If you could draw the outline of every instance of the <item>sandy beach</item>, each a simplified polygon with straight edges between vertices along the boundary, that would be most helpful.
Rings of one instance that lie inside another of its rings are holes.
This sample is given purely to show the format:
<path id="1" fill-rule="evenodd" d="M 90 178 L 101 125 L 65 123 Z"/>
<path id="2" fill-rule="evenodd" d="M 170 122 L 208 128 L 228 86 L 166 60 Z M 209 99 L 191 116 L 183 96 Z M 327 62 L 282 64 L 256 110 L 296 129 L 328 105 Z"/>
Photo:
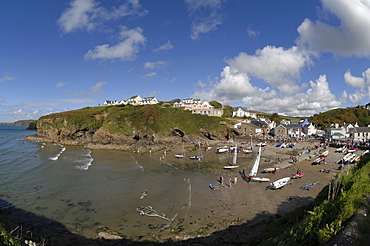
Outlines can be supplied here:
<path id="1" fill-rule="evenodd" d="M 170 152 L 166 151 L 166 157 L 157 153 L 160 159 L 165 157 L 167 161 L 186 168 L 194 169 L 194 174 L 191 178 L 191 203 L 189 211 L 184 218 L 178 218 L 182 221 L 173 222 L 172 228 L 179 226 L 184 229 L 184 235 L 189 234 L 200 236 L 205 236 L 217 231 L 223 231 L 233 225 L 246 225 L 251 226 L 272 218 L 277 218 L 298 207 L 307 204 L 312 201 L 317 195 L 329 182 L 338 171 L 336 162 L 343 157 L 344 153 L 336 153 L 334 148 L 320 146 L 318 140 L 308 142 L 297 142 L 293 148 L 283 148 L 275 147 L 276 143 L 267 144 L 263 149 L 258 176 L 268 178 L 273 182 L 284 177 L 292 177 L 299 170 L 305 175 L 301 178 L 292 180 L 282 189 L 274 190 L 268 189 L 269 183 L 249 182 L 243 178 L 243 168 L 247 177 L 252 167 L 256 154 L 247 154 L 239 153 L 237 161 L 238 168 L 230 170 L 222 169 L 226 165 L 230 165 L 232 161 L 232 153 L 216 154 L 216 148 L 209 151 L 203 151 L 203 160 L 199 162 L 190 162 L 188 156 L 199 154 L 197 150 L 186 152 L 186 159 L 179 160 L 173 156 L 181 152 L 181 147 L 172 148 Z M 324 164 L 312 165 L 316 155 L 328 149 L 329 153 Z M 262 173 L 263 169 L 270 167 L 281 167 L 280 171 L 274 173 Z M 223 174 L 225 187 L 220 185 L 219 178 Z M 313 184 L 309 190 L 301 187 L 308 184 Z M 308 149 L 312 149 L 310 153 L 298 154 Z M 298 160 L 296 164 L 291 161 L 294 155 Z M 229 184 L 229 180 L 234 181 L 236 176 L 238 182 Z M 215 190 L 209 188 L 210 183 L 214 186 Z M 180 235 L 176 239 L 188 238 Z M 258 151 L 258 147 L 254 147 L 252 151 Z M 358 151 L 358 156 L 364 151 Z M 248 240 L 245 238 L 240 241 Z"/>

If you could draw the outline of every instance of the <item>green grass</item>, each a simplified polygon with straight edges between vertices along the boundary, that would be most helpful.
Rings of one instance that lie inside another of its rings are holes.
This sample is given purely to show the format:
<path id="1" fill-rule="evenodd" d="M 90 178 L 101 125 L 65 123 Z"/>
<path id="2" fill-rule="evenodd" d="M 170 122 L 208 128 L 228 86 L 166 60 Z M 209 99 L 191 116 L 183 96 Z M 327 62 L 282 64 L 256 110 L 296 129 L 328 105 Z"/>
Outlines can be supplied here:
<path id="1" fill-rule="evenodd" d="M 15 246 L 21 246 L 21 244 L 18 239 L 13 238 L 0 224 L 0 245 Z"/>
<path id="2" fill-rule="evenodd" d="M 370 194 L 370 155 L 366 155 L 360 162 L 356 168 L 351 169 L 348 174 L 342 174 L 338 181 L 339 187 L 337 195 L 332 199 L 328 199 L 329 186 L 325 187 L 318 196 L 313 203 L 295 210 L 276 221 L 268 225 L 264 232 L 257 237 L 258 245 L 324 245 L 335 235 L 341 230 L 345 221 L 349 218 L 359 209 L 361 205 L 367 204 L 364 198 Z"/>
<path id="3" fill-rule="evenodd" d="M 228 130 L 226 126 L 220 125 L 220 121 L 226 121 L 224 118 L 193 114 L 189 111 L 181 109 L 175 108 L 162 107 L 159 105 L 133 106 L 129 105 L 119 105 L 121 106 L 95 107 L 91 107 L 60 113 L 53 114 L 41 117 L 40 120 L 43 120 L 41 128 L 47 129 L 54 128 L 54 129 L 67 128 L 79 130 L 86 130 L 95 131 L 102 127 L 108 130 L 111 134 L 120 133 L 133 137 L 134 133 L 143 132 L 147 134 L 168 134 L 175 129 L 180 129 L 188 135 L 197 134 L 202 130 L 206 130 L 212 134 L 217 135 L 221 133 L 226 134 Z"/>

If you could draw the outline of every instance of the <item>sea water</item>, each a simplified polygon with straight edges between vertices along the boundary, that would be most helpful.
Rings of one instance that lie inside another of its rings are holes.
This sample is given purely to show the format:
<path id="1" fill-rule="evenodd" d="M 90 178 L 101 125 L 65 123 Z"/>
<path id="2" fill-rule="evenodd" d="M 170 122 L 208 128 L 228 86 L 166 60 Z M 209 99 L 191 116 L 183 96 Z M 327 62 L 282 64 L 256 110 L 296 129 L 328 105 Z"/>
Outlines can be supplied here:
<path id="1" fill-rule="evenodd" d="M 154 234 L 162 228 L 169 226 L 177 216 L 184 217 L 191 205 L 191 184 L 185 173 L 173 164 L 150 156 L 111 150 L 91 150 L 74 146 L 28 141 L 23 140 L 27 136 L 37 132 L 27 130 L 23 127 L 7 126 L 0 126 L 0 168 L 1 172 L 0 185 L 0 198 L 14 205 L 19 208 L 50 219 L 60 222 L 70 230 L 86 237 L 95 237 L 102 227 L 134 239 Z M 141 206 L 150 206 L 160 214 L 164 213 L 168 220 L 158 217 L 151 217 L 140 215 L 136 209 Z M 144 189 L 148 190 L 148 196 L 142 196 Z"/>

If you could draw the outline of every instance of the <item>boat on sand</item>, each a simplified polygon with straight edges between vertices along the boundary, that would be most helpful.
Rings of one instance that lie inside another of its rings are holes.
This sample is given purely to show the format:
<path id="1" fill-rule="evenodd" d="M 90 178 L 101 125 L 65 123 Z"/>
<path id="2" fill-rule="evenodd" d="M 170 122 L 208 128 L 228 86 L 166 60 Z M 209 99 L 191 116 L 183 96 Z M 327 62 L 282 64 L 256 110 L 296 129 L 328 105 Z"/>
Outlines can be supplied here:
<path id="1" fill-rule="evenodd" d="M 265 178 L 257 177 L 255 176 L 257 175 L 260 162 L 261 152 L 261 145 L 259 148 L 258 154 L 253 166 L 249 175 L 249 179 L 250 181 L 263 182 L 269 182 L 270 180 L 269 178 Z"/>
<path id="2" fill-rule="evenodd" d="M 284 187 L 284 186 L 288 184 L 288 183 L 291 179 L 291 177 L 286 177 L 282 178 L 278 180 L 271 183 L 270 184 L 270 188 L 273 189 L 280 189 Z"/>

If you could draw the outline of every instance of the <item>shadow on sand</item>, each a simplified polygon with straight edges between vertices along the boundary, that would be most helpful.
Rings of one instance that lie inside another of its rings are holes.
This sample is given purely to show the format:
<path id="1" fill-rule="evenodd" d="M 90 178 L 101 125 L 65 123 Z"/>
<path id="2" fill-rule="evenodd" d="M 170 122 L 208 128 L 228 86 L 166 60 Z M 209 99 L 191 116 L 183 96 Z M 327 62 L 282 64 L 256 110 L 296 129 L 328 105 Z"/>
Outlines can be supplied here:
<path id="1" fill-rule="evenodd" d="M 290 197 L 288 200 L 278 205 L 278 214 L 272 214 L 263 212 L 258 214 L 251 220 L 246 223 L 229 227 L 224 230 L 215 232 L 208 236 L 189 239 L 181 241 L 174 241 L 170 239 L 163 243 L 155 242 L 139 242 L 126 239 L 113 240 L 101 239 L 91 239 L 72 233 L 63 225 L 56 221 L 18 208 L 4 200 L 0 198 L 0 221 L 7 231 L 12 232 L 13 237 L 24 240 L 31 240 L 42 245 L 58 245 L 62 246 L 77 245 L 144 245 L 187 245 L 191 244 L 200 245 L 234 245 L 238 244 L 249 245 L 258 245 L 255 236 L 259 234 L 264 230 L 268 223 L 277 219 L 291 210 L 293 202 L 297 207 L 306 204 L 314 200 L 310 197 Z"/>

